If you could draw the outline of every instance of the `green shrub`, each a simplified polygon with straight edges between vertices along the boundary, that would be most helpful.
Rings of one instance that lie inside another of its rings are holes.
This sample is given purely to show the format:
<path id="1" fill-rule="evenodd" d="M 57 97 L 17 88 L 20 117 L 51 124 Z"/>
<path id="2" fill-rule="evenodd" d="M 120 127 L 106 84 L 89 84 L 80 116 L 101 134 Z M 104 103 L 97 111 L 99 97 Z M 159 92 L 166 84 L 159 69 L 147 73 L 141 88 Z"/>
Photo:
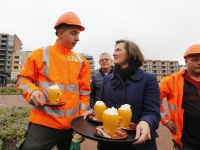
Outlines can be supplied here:
<path id="1" fill-rule="evenodd" d="M 14 84 L 16 84 L 16 79 L 11 79 L 9 82 L 9 83 Z"/>
<path id="2" fill-rule="evenodd" d="M 14 141 L 18 141 L 23 138 L 24 135 L 27 130 L 29 121 L 28 122 L 30 112 L 30 108 L 23 107 L 19 107 L 13 106 L 15 107 L 4 107 L 6 108 L 1 107 L 0 110 L 0 141 Z M 0 143 L 0 150 L 1 148 L 1 142 Z"/>
<path id="3" fill-rule="evenodd" d="M 0 90 L 0 95 L 17 95 L 21 94 L 17 89 L 17 87 L 1 87 Z"/>

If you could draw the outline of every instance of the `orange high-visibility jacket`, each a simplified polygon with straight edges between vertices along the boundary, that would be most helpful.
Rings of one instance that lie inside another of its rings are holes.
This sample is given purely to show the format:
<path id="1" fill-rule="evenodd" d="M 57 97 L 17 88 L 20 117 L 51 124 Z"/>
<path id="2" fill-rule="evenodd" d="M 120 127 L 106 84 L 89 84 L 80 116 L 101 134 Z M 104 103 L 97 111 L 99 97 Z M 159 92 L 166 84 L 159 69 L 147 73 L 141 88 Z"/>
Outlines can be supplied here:
<path id="1" fill-rule="evenodd" d="M 177 132 L 176 134 L 172 134 L 175 141 L 178 145 L 182 147 L 183 145 L 181 141 L 181 139 L 183 128 L 183 117 L 184 111 L 182 108 L 183 90 L 184 83 L 184 79 L 182 76 L 183 73 L 184 75 L 185 70 L 182 70 L 182 71 L 175 73 L 162 79 L 160 83 L 159 84 L 160 90 L 160 94 L 161 106 L 160 104 L 161 120 L 162 124 L 164 125 L 170 120 L 172 120 L 176 125 L 178 127 Z M 163 98 L 165 98 L 166 96 L 168 104 L 170 116 L 167 115 L 162 104 L 163 102 Z"/>
<path id="2" fill-rule="evenodd" d="M 40 90 L 44 95 L 44 100 L 47 101 L 48 99 L 48 90 L 49 86 L 54 85 L 58 85 L 62 91 L 62 98 L 60 102 L 66 102 L 66 104 L 60 107 L 39 107 L 33 106 L 31 112 L 29 121 L 33 123 L 42 125 L 54 128 L 63 130 L 71 128 L 70 121 L 74 118 L 80 116 L 84 112 L 89 109 L 89 102 L 90 86 L 89 88 L 90 80 L 90 65 L 88 61 L 84 57 L 80 56 L 72 51 L 66 49 L 56 41 L 55 45 L 37 49 L 30 54 L 27 59 L 22 69 L 18 75 L 17 80 L 17 86 L 26 100 L 28 101 L 32 92 L 35 90 Z"/>

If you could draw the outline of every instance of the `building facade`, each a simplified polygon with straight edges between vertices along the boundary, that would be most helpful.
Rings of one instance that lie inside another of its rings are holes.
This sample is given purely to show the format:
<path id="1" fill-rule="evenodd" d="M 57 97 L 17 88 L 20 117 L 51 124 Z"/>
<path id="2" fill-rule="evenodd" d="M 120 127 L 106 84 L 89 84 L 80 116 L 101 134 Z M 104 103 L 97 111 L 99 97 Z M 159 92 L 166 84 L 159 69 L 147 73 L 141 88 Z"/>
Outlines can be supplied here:
<path id="1" fill-rule="evenodd" d="M 179 65 L 180 70 L 187 69 L 187 65 Z"/>
<path id="2" fill-rule="evenodd" d="M 140 68 L 147 72 L 154 74 L 157 78 L 158 82 L 159 81 L 164 77 L 176 72 L 180 71 L 179 64 L 179 62 L 177 61 L 161 60 L 145 60 L 143 66 Z"/>
<path id="3" fill-rule="evenodd" d="M 11 66 L 11 77 L 9 78 L 13 79 L 17 79 L 16 78 L 18 74 L 22 68 L 24 64 L 26 59 L 28 56 L 32 51 L 17 51 L 13 53 L 12 61 Z"/>
<path id="4" fill-rule="evenodd" d="M 82 56 L 87 60 L 88 60 L 89 64 L 90 62 L 91 72 L 91 77 L 95 72 L 95 63 L 93 57 L 94 56 L 91 56 L 87 53 L 76 53 Z"/>
<path id="5" fill-rule="evenodd" d="M 0 33 L 0 74 L 6 75 L 8 78 L 9 79 L 10 79 L 11 67 L 12 60 L 12 56 L 13 52 L 17 52 L 15 51 L 20 50 L 22 49 L 22 43 L 21 41 L 15 33 L 15 35 L 11 35 L 2 33 Z"/>

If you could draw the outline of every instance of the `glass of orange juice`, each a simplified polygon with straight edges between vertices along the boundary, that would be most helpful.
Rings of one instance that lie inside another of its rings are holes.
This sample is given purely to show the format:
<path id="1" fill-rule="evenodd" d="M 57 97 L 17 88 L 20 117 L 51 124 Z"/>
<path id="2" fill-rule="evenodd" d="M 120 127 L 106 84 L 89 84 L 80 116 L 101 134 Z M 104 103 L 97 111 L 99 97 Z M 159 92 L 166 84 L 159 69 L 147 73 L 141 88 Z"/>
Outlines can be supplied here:
<path id="1" fill-rule="evenodd" d="M 97 101 L 96 102 L 94 106 L 94 109 L 95 117 L 98 121 L 102 121 L 102 115 L 104 111 L 105 109 L 106 111 L 106 106 L 104 102 L 99 100 Z"/>
<path id="2" fill-rule="evenodd" d="M 103 113 L 103 124 L 104 130 L 106 133 L 110 135 L 114 135 L 115 134 L 117 129 L 121 129 L 121 128 L 123 124 L 123 119 L 121 116 L 120 118 L 117 111 L 118 110 L 113 107 L 111 108 L 106 109 Z"/>
<path id="3" fill-rule="evenodd" d="M 131 123 L 132 115 L 132 110 L 130 109 L 130 105 L 129 104 L 125 104 L 123 105 L 119 108 L 118 109 L 119 116 L 123 118 L 123 127 L 129 127 L 130 121 Z"/>
<path id="4" fill-rule="evenodd" d="M 62 97 L 62 92 L 58 85 L 54 85 L 49 87 L 48 95 L 48 99 L 51 104 L 58 104 L 60 101 Z"/>

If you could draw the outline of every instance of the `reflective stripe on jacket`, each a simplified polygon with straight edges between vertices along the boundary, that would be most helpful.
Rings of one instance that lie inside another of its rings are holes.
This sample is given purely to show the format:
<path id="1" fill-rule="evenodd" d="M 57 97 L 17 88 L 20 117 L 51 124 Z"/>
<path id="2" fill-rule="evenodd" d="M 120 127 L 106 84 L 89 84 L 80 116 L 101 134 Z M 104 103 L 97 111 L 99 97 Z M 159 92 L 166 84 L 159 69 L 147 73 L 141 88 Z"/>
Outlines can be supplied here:
<path id="1" fill-rule="evenodd" d="M 57 129 L 67 129 L 71 128 L 70 121 L 74 118 L 80 116 L 84 112 L 89 109 L 90 79 L 90 66 L 87 60 L 83 57 L 78 55 L 71 50 L 67 50 L 56 41 L 55 45 L 43 48 L 40 48 L 32 52 L 28 57 L 25 63 L 23 68 L 20 72 L 17 78 L 17 86 L 26 100 L 28 101 L 32 92 L 39 89 L 44 95 L 44 100 L 47 101 L 48 99 L 48 90 L 49 86 L 54 85 L 58 85 L 62 91 L 62 98 L 60 102 L 65 102 L 66 104 L 60 107 L 39 107 L 33 106 L 30 116 L 30 122 L 50 127 Z"/>
<path id="2" fill-rule="evenodd" d="M 183 145 L 181 141 L 181 139 L 183 128 L 183 117 L 184 111 L 182 108 L 183 91 L 184 83 L 184 79 L 182 76 L 183 73 L 184 75 L 185 70 L 182 70 L 182 71 L 175 73 L 162 79 L 159 85 L 160 89 L 160 97 L 161 103 L 160 107 L 161 117 L 161 122 L 164 126 L 169 120 L 172 120 L 176 125 L 178 127 L 177 132 L 176 134 L 172 134 L 173 137 L 175 141 L 178 145 L 182 147 Z M 168 104 L 170 116 L 166 113 L 162 104 L 163 102 L 163 98 L 165 98 L 166 96 Z"/>

